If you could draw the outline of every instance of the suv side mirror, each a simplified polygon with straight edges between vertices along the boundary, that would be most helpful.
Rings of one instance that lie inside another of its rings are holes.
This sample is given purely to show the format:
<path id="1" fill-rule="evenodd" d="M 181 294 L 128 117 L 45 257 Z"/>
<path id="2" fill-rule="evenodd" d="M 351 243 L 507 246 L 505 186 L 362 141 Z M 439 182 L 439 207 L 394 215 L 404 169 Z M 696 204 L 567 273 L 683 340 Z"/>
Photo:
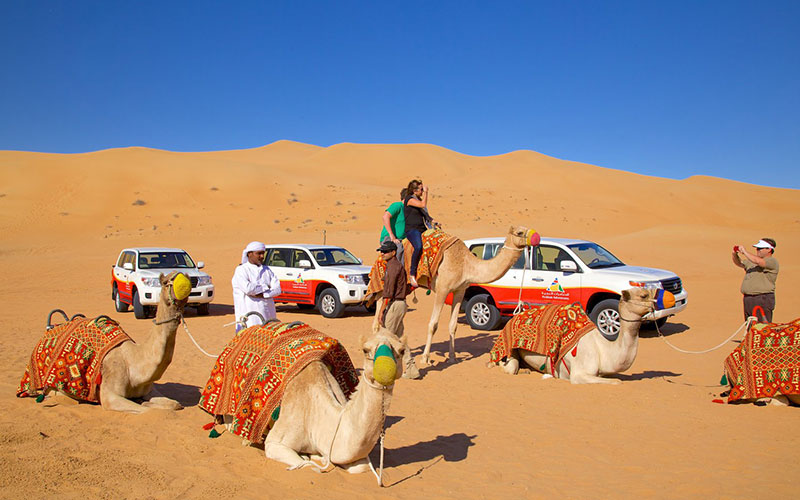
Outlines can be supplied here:
<path id="1" fill-rule="evenodd" d="M 135 270 L 133 264 L 129 262 L 125 262 L 122 267 L 126 270 L 131 271 Z"/>
<path id="2" fill-rule="evenodd" d="M 298 262 L 298 267 L 305 269 L 309 269 L 314 268 L 309 260 L 303 259 Z"/>
<path id="3" fill-rule="evenodd" d="M 363 260 L 360 258 L 357 259 L 359 263 L 360 264 L 364 265 L 363 264 Z"/>
<path id="4" fill-rule="evenodd" d="M 564 272 L 577 272 L 577 265 L 574 261 L 570 260 L 565 260 L 560 262 L 560 270 Z"/>
<path id="5" fill-rule="evenodd" d="M 201 269 L 205 267 L 204 261 L 201 261 L 197 262 L 197 269 Z"/>

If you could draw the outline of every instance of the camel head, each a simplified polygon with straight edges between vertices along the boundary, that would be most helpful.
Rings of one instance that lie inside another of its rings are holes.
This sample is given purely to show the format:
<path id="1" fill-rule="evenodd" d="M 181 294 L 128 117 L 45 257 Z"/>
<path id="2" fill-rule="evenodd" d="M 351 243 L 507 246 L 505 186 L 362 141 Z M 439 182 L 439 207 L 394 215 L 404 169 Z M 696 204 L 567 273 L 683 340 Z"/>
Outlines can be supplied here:
<path id="1" fill-rule="evenodd" d="M 173 272 L 168 275 L 160 274 L 159 279 L 161 287 L 159 307 L 163 306 L 181 313 L 186 305 L 191 289 L 191 284 L 189 279 L 183 273 Z"/>
<path id="2" fill-rule="evenodd" d="M 506 245 L 520 250 L 528 246 L 537 246 L 540 241 L 540 235 L 534 230 L 526 228 L 522 226 L 510 226 L 509 233 L 506 238 Z"/>
<path id="3" fill-rule="evenodd" d="M 402 359 L 406 348 L 402 341 L 393 333 L 384 327 L 380 327 L 377 332 L 361 337 L 361 343 L 365 359 L 363 370 L 365 379 L 370 382 L 375 382 L 383 386 L 392 386 L 395 380 L 400 378 L 403 373 Z"/>
<path id="4" fill-rule="evenodd" d="M 671 292 L 658 288 L 632 288 L 627 290 L 623 290 L 619 305 L 621 315 L 625 313 L 629 315 L 635 315 L 637 319 L 642 317 L 651 312 L 673 307 L 675 304 L 675 297 Z"/>

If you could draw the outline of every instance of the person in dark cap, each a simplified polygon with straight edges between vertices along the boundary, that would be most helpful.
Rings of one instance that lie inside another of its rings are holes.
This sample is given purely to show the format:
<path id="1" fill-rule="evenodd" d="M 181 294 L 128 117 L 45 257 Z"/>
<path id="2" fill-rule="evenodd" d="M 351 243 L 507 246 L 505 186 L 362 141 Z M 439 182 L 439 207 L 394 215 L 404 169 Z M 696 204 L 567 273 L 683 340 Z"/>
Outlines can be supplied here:
<path id="1" fill-rule="evenodd" d="M 778 261 L 774 256 L 776 244 L 775 240 L 771 238 L 763 238 L 753 245 L 756 253 L 749 253 L 742 244 L 734 246 L 732 257 L 734 264 L 744 269 L 745 273 L 741 287 L 741 291 L 743 295 L 744 317 L 757 316 L 759 322 L 772 322 L 773 313 L 775 306 L 775 290 L 779 267 Z M 757 313 L 759 308 L 763 310 L 764 315 Z"/>
<path id="2" fill-rule="evenodd" d="M 420 375 L 407 344 L 407 340 L 404 334 L 403 320 L 407 310 L 407 304 L 405 299 L 409 292 L 409 287 L 406 272 L 403 265 L 397 258 L 397 246 L 391 239 L 382 243 L 379 249 L 382 258 L 386 263 L 386 272 L 384 276 L 384 285 L 376 317 L 379 318 L 379 324 L 394 333 L 406 346 L 403 362 L 404 366 L 403 378 L 419 378 Z"/>

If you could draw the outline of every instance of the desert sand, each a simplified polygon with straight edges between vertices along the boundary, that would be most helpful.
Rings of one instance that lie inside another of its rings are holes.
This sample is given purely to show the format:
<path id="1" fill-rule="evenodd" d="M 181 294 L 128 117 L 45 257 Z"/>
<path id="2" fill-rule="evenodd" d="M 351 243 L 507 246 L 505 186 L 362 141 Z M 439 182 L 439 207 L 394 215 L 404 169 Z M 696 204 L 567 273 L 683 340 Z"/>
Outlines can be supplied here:
<path id="1" fill-rule="evenodd" d="M 116 413 L 59 396 L 43 404 L 14 397 L 18 383 L 51 309 L 115 317 L 134 339 L 147 333 L 151 322 L 113 311 L 109 268 L 125 246 L 177 246 L 205 263 L 218 292 L 209 317 L 198 317 L 188 308 L 187 324 L 200 345 L 217 354 L 233 334 L 230 277 L 248 241 L 341 244 L 369 263 L 375 258 L 382 212 L 411 178 L 421 177 L 431 188 L 430 210 L 448 232 L 463 239 L 503 235 L 511 224 L 526 225 L 546 236 L 587 238 L 599 242 L 627 263 L 669 269 L 680 275 L 689 294 L 688 308 L 661 329 L 673 344 L 689 351 L 710 348 L 731 335 L 742 323 L 740 284 L 743 273 L 730 262 L 732 244 L 751 245 L 762 236 L 775 237 L 780 264 L 775 321 L 788 321 L 800 316 L 800 192 L 704 177 L 672 181 L 562 160 L 525 150 L 493 157 L 472 157 L 435 146 L 340 144 L 325 148 L 282 140 L 258 149 L 195 153 L 129 148 L 68 155 L 0 151 L 0 424 L 0 498 L 276 498 L 642 498 L 787 498 L 796 496 L 796 465 L 800 456 L 800 408 L 716 404 L 723 361 L 736 344 L 699 356 L 674 351 L 652 330 L 642 332 L 637 360 L 617 386 L 574 385 L 529 372 L 513 378 L 485 365 L 496 332 L 475 332 L 462 320 L 456 340 L 457 364 L 446 364 L 447 332 L 441 330 L 434 339 L 432 363 L 421 380 L 398 380 L 387 422 L 385 488 L 379 489 L 372 474 L 293 472 L 227 433 L 214 440 L 201 427 L 211 420 L 196 404 L 214 361 L 199 352 L 180 328 L 174 361 L 157 387 L 186 406 L 181 412 L 153 411 L 139 416 Z M 278 306 L 281 321 L 301 320 L 341 341 L 361 367 L 358 335 L 368 330 L 373 318 L 361 307 L 350 307 L 343 318 L 330 319 L 289 306 Z M 433 300 L 420 292 L 405 321 L 415 353 L 421 352 Z"/>

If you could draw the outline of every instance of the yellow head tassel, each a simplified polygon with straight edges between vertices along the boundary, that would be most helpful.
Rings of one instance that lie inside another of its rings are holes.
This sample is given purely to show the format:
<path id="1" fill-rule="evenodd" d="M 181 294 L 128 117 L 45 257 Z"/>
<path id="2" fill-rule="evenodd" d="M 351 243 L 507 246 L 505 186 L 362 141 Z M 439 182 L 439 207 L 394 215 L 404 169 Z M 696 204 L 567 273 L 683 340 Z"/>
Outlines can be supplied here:
<path id="1" fill-rule="evenodd" d="M 191 291 L 191 284 L 189 279 L 183 274 L 179 273 L 174 279 L 172 284 L 174 296 L 179 300 L 183 300 L 187 298 Z"/>

